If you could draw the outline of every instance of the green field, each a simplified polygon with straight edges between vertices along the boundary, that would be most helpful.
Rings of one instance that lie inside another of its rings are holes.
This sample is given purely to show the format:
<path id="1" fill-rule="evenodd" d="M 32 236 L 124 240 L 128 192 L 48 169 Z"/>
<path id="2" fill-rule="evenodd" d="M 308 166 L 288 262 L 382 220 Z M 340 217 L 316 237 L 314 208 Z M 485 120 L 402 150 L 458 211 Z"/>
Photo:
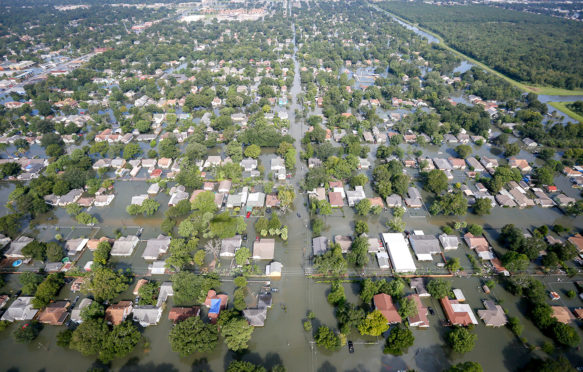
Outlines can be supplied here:
<path id="1" fill-rule="evenodd" d="M 567 107 L 568 102 L 550 102 L 549 104 L 558 110 L 565 114 L 571 118 L 583 123 L 583 116 L 578 114 Z"/>
<path id="2" fill-rule="evenodd" d="M 572 46 L 583 44 L 583 25 L 553 18 L 482 6 L 438 6 L 414 3 L 388 2 L 379 5 L 409 23 L 413 23 L 421 29 L 437 37 L 447 46 L 472 62 L 492 72 L 497 72 L 508 81 L 525 91 L 551 95 L 579 95 L 583 93 L 583 66 L 580 62 L 583 58 L 583 49 Z"/>

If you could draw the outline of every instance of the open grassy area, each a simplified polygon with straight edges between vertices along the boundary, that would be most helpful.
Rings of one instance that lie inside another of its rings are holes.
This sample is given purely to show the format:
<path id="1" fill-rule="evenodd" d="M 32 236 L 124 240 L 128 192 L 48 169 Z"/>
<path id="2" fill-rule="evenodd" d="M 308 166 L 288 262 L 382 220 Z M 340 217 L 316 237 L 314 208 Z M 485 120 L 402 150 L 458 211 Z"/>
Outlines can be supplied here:
<path id="1" fill-rule="evenodd" d="M 583 116 L 579 114 L 576 113 L 568 108 L 567 105 L 570 102 L 550 102 L 549 104 L 558 110 L 562 112 L 571 118 L 577 120 L 582 123 L 583 123 Z"/>
<path id="2" fill-rule="evenodd" d="M 427 29 L 422 27 L 415 23 L 401 17 L 393 13 L 389 13 L 396 18 L 404 22 L 416 27 L 420 30 L 433 36 L 439 40 L 443 47 L 450 51 L 467 60 L 471 63 L 482 68 L 487 71 L 496 75 L 504 79 L 518 88 L 526 92 L 531 92 L 537 94 L 562 96 L 583 95 L 583 89 L 578 89 L 572 90 L 561 88 L 547 86 L 543 87 L 530 85 L 519 82 L 501 73 L 478 61 L 453 48 L 447 44 L 441 36 Z"/>

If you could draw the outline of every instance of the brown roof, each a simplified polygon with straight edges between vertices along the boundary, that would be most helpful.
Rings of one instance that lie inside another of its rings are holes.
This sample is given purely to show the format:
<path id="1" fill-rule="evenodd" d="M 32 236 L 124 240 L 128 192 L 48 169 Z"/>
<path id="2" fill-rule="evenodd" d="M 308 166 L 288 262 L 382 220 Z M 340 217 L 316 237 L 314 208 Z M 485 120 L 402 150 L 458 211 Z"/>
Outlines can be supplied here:
<path id="1" fill-rule="evenodd" d="M 279 206 L 279 202 L 280 203 L 277 197 L 277 195 L 273 194 L 270 194 L 266 195 L 266 201 L 265 203 L 266 207 L 275 207 Z"/>
<path id="2" fill-rule="evenodd" d="M 376 310 L 379 310 L 387 320 L 388 324 L 398 323 L 402 320 L 397 310 L 392 301 L 391 296 L 383 293 L 373 296 L 373 302 Z"/>
<path id="3" fill-rule="evenodd" d="M 167 318 L 175 323 L 185 320 L 187 318 L 199 316 L 200 308 L 196 306 L 191 307 L 175 307 L 170 310 Z"/>
<path id="4" fill-rule="evenodd" d="M 449 298 L 445 297 L 440 300 L 440 301 L 445 313 L 449 321 L 453 325 L 461 325 L 466 326 L 472 324 L 472 320 L 468 313 L 464 312 L 455 312 L 451 304 L 456 304 L 459 302 L 455 300 L 450 300 Z"/>
<path id="5" fill-rule="evenodd" d="M 343 186 L 343 185 L 342 181 L 330 181 L 329 183 L 329 187 L 331 188 L 335 188 L 337 187 L 342 188 Z"/>
<path id="6" fill-rule="evenodd" d="M 106 309 L 105 314 L 105 319 L 109 322 L 114 325 L 118 325 L 122 323 L 132 310 L 133 306 L 131 301 L 121 301 L 116 304 L 111 305 Z"/>
<path id="7" fill-rule="evenodd" d="M 557 321 L 562 323 L 567 324 L 573 321 L 575 318 L 571 312 L 567 307 L 561 306 L 553 306 L 551 307 L 553 312 L 552 317 L 554 317 Z"/>
<path id="8" fill-rule="evenodd" d="M 464 238 L 466 242 L 471 249 L 482 248 L 486 248 L 486 251 L 487 250 L 489 246 L 487 241 L 483 236 L 479 237 L 477 237 L 472 234 L 468 232 L 464 236 Z"/>
<path id="9" fill-rule="evenodd" d="M 583 308 L 578 308 L 573 310 L 574 313 L 578 319 L 583 319 Z"/>
<path id="10" fill-rule="evenodd" d="M 575 235 L 568 238 L 568 241 L 572 243 L 579 251 L 579 252 L 583 252 L 583 236 L 579 233 Z"/>
<path id="11" fill-rule="evenodd" d="M 343 198 L 341 193 L 339 192 L 330 192 L 329 195 L 328 193 L 330 205 L 333 207 L 342 207 L 344 204 Z"/>
<path id="12" fill-rule="evenodd" d="M 382 209 L 384 206 L 383 199 L 380 197 L 372 197 L 374 198 L 369 198 L 367 199 L 371 202 L 371 206 L 380 206 Z"/>
<path id="13" fill-rule="evenodd" d="M 40 312 L 38 318 L 39 322 L 46 324 L 53 325 L 62 325 L 67 317 L 68 315 L 67 310 L 70 304 L 69 301 L 55 301 L 47 306 L 44 310 Z"/>
<path id="14" fill-rule="evenodd" d="M 86 245 L 87 245 L 88 249 L 92 251 L 96 250 L 99 243 L 103 241 L 106 241 L 110 243 L 110 245 L 113 241 L 106 237 L 102 237 L 99 239 L 89 239 L 89 240 Z"/>
<path id="15" fill-rule="evenodd" d="M 423 327 L 429 327 L 429 321 L 427 316 L 428 312 L 428 308 L 424 307 L 418 294 L 412 294 L 406 297 L 414 300 L 417 308 L 417 315 L 408 317 L 409 324 L 418 326 Z"/>

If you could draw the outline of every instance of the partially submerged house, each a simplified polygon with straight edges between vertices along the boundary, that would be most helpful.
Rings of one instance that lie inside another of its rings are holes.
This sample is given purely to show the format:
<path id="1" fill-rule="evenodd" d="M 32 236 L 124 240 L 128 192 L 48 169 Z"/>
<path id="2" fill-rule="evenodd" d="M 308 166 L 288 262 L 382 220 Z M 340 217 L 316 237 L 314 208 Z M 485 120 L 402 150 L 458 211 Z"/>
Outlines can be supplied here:
<path id="1" fill-rule="evenodd" d="M 374 308 L 382 313 L 386 320 L 388 324 L 396 324 L 401 322 L 402 320 L 394 304 L 393 304 L 391 296 L 383 293 L 381 293 L 374 296 L 373 299 Z"/>
<path id="2" fill-rule="evenodd" d="M 416 294 L 412 294 L 406 297 L 413 300 L 416 306 L 417 310 L 417 314 L 413 316 L 409 316 L 408 319 L 409 325 L 413 327 L 418 327 L 425 328 L 429 327 L 428 313 L 428 309 L 421 303 L 420 295 Z"/>
<path id="3" fill-rule="evenodd" d="M 506 325 L 507 321 L 507 317 L 504 311 L 500 305 L 496 305 L 493 301 L 487 300 L 482 301 L 486 310 L 478 310 L 478 315 L 484 322 L 486 326 L 499 327 Z"/>
<path id="4" fill-rule="evenodd" d="M 447 319 L 450 325 L 459 326 L 467 326 L 471 324 L 477 325 L 478 323 L 473 312 L 468 304 L 464 304 L 460 303 L 456 300 L 451 300 L 447 297 L 445 297 L 440 300 L 440 302 L 445 313 Z"/>
<path id="5" fill-rule="evenodd" d="M 48 305 L 39 313 L 38 318 L 38 322 L 45 324 L 58 326 L 63 324 L 69 315 L 68 309 L 70 304 L 69 301 L 64 300 L 62 301 L 57 301 L 53 302 Z"/>
<path id="6" fill-rule="evenodd" d="M 167 252 L 171 241 L 170 237 L 164 235 L 160 235 L 156 238 L 147 240 L 146 247 L 142 256 L 146 260 L 156 260 L 160 256 Z"/>
<path id="7" fill-rule="evenodd" d="M 200 313 L 200 307 L 196 306 L 191 307 L 173 307 L 169 312 L 168 316 L 168 320 L 172 321 L 173 323 L 177 323 L 192 317 L 197 317 Z"/>
<path id="8" fill-rule="evenodd" d="M 416 256 L 419 261 L 432 261 L 432 255 L 441 253 L 439 241 L 435 236 L 429 235 L 410 235 L 409 240 L 412 248 Z"/>
<path id="9" fill-rule="evenodd" d="M 138 323 L 143 327 L 147 327 L 151 325 L 157 325 L 162 315 L 163 310 L 162 307 L 158 307 L 151 305 L 147 305 L 145 306 L 137 306 L 133 308 L 133 320 Z"/>
<path id="10" fill-rule="evenodd" d="M 139 241 L 139 237 L 132 235 L 125 237 L 121 237 L 115 241 L 112 248 L 110 252 L 111 256 L 131 256 L 133 252 Z"/>
<path id="11" fill-rule="evenodd" d="M 327 251 L 328 247 L 328 238 L 326 237 L 321 236 L 312 239 L 313 253 L 314 256 L 322 255 L 323 254 Z"/>
<path id="12" fill-rule="evenodd" d="M 11 322 L 17 321 L 32 320 L 36 315 L 39 309 L 34 309 L 32 303 L 33 297 L 25 296 L 21 296 L 16 299 L 6 310 L 0 319 L 1 320 Z"/>
<path id="13" fill-rule="evenodd" d="M 257 240 L 253 243 L 253 254 L 252 258 L 260 260 L 273 260 L 274 257 L 275 239 L 261 238 L 263 239 Z"/>
<path id="14" fill-rule="evenodd" d="M 131 314 L 133 309 L 133 305 L 131 301 L 121 301 L 116 304 L 113 304 L 107 307 L 105 311 L 105 319 L 109 324 L 116 325 L 120 324 Z"/>
<path id="15" fill-rule="evenodd" d="M 241 235 L 235 235 L 234 237 L 222 239 L 221 242 L 220 257 L 224 258 L 233 257 L 235 256 L 235 252 L 240 248 L 242 243 L 242 239 Z"/>

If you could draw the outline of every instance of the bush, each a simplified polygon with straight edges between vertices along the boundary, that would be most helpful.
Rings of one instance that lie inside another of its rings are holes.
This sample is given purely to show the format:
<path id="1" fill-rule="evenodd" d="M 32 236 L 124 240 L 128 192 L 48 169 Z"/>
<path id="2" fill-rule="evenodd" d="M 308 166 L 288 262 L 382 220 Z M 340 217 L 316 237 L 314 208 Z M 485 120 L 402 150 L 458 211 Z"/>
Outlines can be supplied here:
<path id="1" fill-rule="evenodd" d="M 336 333 L 333 330 L 326 326 L 322 326 L 318 328 L 318 329 L 314 337 L 317 345 L 324 348 L 328 350 L 334 351 L 339 349 L 341 345 L 340 339 Z"/>
<path id="2" fill-rule="evenodd" d="M 24 325 L 20 326 L 15 330 L 13 334 L 16 342 L 20 343 L 24 343 L 28 344 L 38 337 L 39 334 L 42 329 L 42 325 L 36 321 L 33 321 L 29 323 L 25 323 Z"/>
<path id="3" fill-rule="evenodd" d="M 471 333 L 468 329 L 462 327 L 458 327 L 453 330 L 447 335 L 447 339 L 450 346 L 453 350 L 459 353 L 465 353 L 471 351 L 474 347 L 477 339 L 477 335 Z"/>
<path id="4" fill-rule="evenodd" d="M 409 328 L 399 326 L 392 329 L 389 336 L 386 341 L 383 351 L 384 354 L 391 354 L 397 356 L 402 355 L 407 352 L 409 347 L 413 346 L 415 338 L 414 338 L 413 334 Z"/>
<path id="5" fill-rule="evenodd" d="M 474 224 L 470 224 L 467 228 L 470 233 L 475 236 L 481 236 L 483 232 L 483 230 L 482 226 Z"/>

